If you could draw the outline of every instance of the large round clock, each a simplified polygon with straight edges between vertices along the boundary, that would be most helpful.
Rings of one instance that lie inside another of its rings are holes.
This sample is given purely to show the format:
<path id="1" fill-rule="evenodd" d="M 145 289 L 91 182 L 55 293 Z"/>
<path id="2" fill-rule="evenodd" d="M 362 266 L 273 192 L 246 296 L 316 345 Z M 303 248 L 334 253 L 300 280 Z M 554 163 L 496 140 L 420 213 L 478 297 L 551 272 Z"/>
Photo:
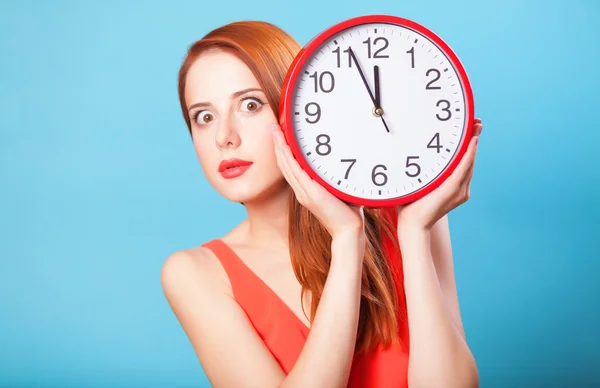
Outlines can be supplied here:
<path id="1" fill-rule="evenodd" d="M 410 20 L 386 15 L 359 16 L 345 21 L 322 32 L 304 47 L 295 59 L 284 81 L 280 109 L 280 122 L 287 141 L 300 165 L 314 179 L 339 198 L 349 203 L 371 207 L 383 207 L 409 203 L 425 195 L 440 185 L 452 172 L 464 154 L 471 136 L 474 115 L 473 95 L 467 75 L 457 56 L 442 39 L 426 28 Z"/>

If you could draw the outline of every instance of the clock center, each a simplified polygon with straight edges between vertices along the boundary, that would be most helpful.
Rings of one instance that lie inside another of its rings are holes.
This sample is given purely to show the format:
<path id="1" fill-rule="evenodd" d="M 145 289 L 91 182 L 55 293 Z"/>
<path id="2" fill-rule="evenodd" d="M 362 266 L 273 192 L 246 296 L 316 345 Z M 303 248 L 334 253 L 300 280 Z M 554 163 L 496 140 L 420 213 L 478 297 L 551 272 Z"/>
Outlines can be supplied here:
<path id="1" fill-rule="evenodd" d="M 374 107 L 372 112 L 375 117 L 379 117 L 384 113 L 382 108 L 378 108 Z"/>

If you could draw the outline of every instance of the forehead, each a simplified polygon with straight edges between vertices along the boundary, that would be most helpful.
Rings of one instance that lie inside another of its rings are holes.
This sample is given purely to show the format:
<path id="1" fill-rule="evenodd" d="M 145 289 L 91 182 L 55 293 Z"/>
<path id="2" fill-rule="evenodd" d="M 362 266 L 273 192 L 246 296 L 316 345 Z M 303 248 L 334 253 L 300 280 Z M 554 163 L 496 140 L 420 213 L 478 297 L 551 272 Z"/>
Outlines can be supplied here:
<path id="1" fill-rule="evenodd" d="M 259 83 L 244 62 L 235 55 L 226 51 L 220 50 L 212 50 L 204 53 L 199 56 L 189 69 L 186 80 L 185 98 L 188 106 L 198 102 L 211 102 L 227 98 L 233 93 L 250 87 L 259 88 Z"/>

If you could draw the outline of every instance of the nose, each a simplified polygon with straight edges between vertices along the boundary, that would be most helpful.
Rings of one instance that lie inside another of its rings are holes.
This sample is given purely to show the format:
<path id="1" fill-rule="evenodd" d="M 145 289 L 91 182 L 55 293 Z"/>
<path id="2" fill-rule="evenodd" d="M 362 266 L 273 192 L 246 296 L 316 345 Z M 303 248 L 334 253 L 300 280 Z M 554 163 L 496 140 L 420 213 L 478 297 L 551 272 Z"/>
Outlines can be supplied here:
<path id="1" fill-rule="evenodd" d="M 216 143 L 219 148 L 237 148 L 240 144 L 241 140 L 238 129 L 239 129 L 239 124 L 233 116 L 229 116 L 225 115 L 222 118 L 217 129 L 216 138 L 215 136 Z"/>

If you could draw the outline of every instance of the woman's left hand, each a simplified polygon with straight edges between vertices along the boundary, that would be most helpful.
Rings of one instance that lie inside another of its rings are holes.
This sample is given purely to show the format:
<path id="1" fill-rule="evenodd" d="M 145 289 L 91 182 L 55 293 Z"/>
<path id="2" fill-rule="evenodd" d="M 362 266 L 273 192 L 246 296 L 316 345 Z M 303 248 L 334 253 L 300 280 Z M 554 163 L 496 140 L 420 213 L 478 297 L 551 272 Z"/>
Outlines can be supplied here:
<path id="1" fill-rule="evenodd" d="M 480 119 L 474 119 L 472 135 L 468 149 L 458 165 L 449 177 L 438 187 L 434 190 L 418 200 L 406 205 L 401 205 L 396 208 L 398 216 L 398 230 L 405 227 L 430 230 L 435 223 L 445 215 L 460 205 L 466 202 L 470 197 L 470 184 L 474 172 L 475 160 L 477 149 L 477 143 L 483 127 Z"/>

